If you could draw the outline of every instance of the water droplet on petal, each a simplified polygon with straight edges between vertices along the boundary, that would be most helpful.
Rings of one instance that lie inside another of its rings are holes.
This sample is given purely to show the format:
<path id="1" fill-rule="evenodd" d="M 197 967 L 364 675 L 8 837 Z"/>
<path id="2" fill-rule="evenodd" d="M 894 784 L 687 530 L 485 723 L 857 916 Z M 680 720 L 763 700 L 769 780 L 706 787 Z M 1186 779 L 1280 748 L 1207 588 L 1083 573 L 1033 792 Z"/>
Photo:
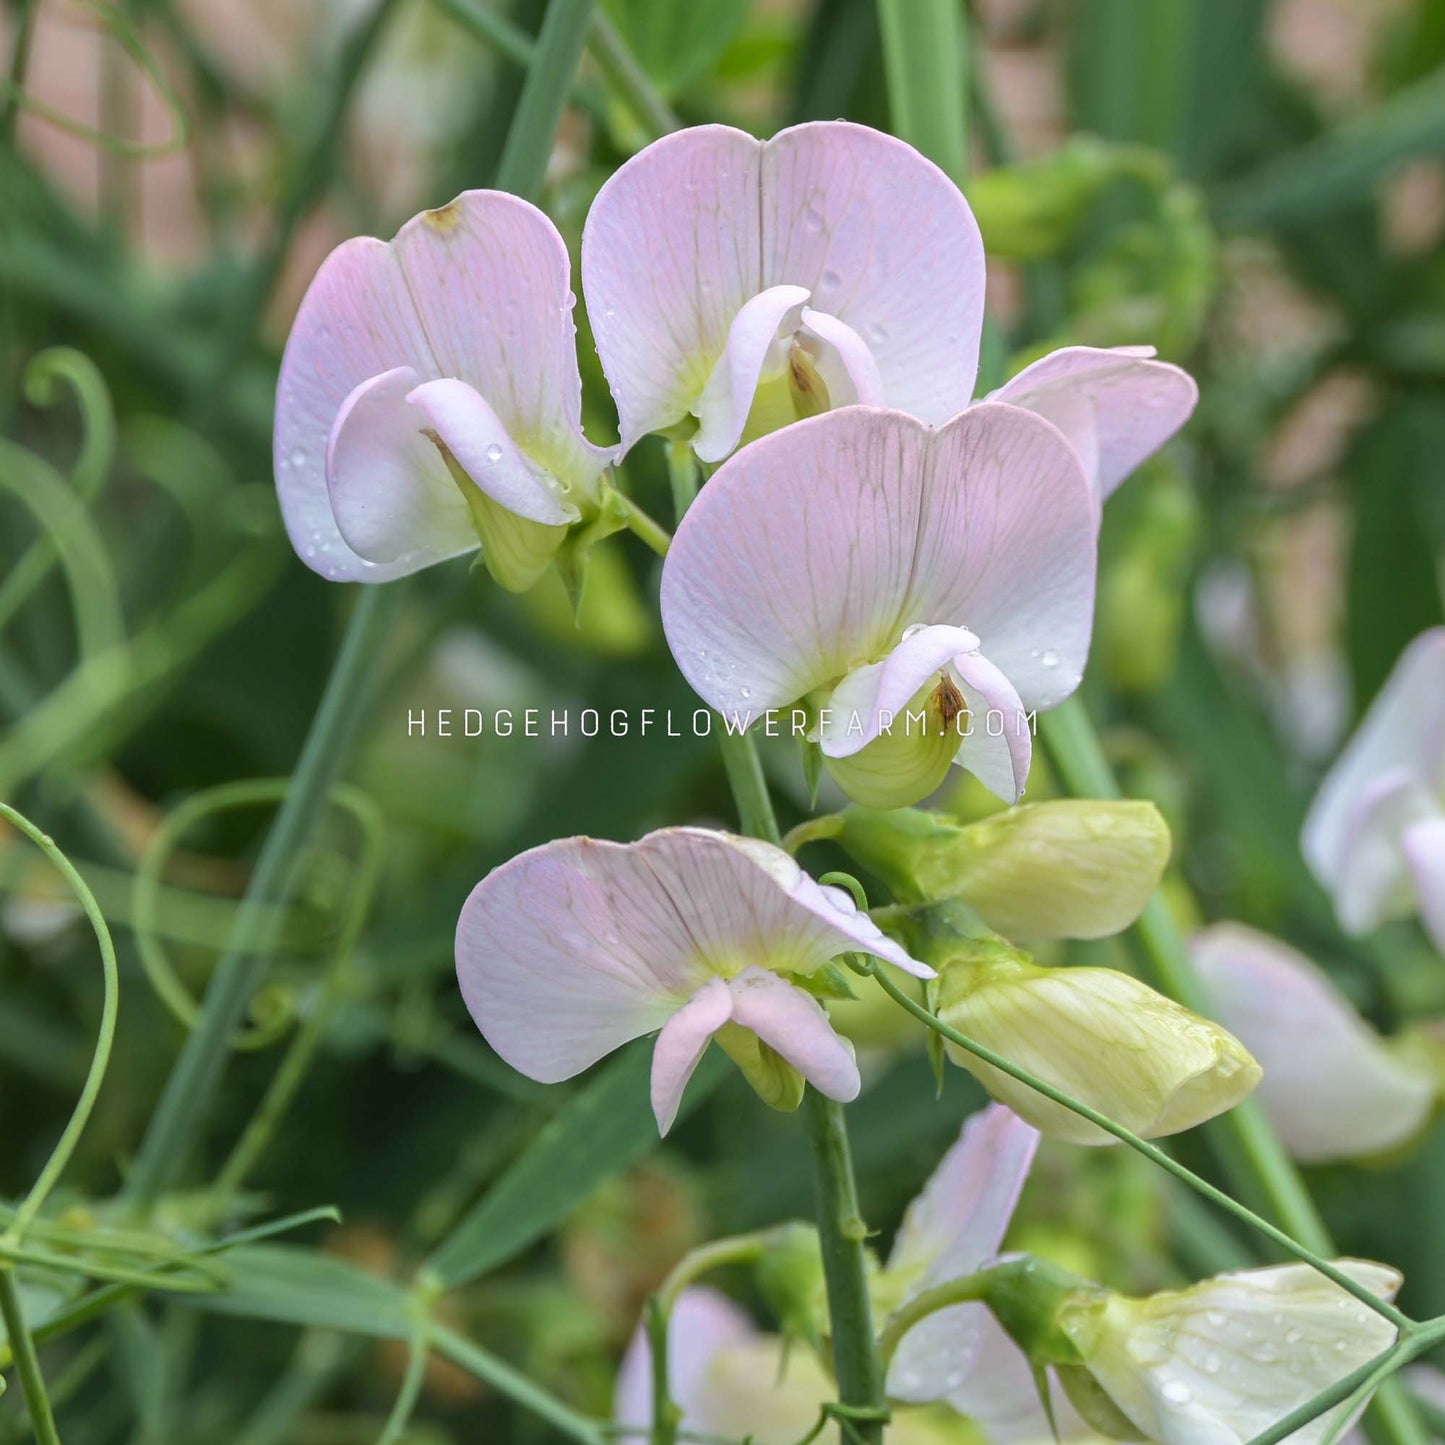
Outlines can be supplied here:
<path id="1" fill-rule="evenodd" d="M 823 271 L 820 279 L 821 285 L 825 288 L 837 288 L 841 283 L 841 275 L 835 270 L 830 268 Z"/>
<path id="2" fill-rule="evenodd" d="M 1045 668 L 1054 668 L 1058 666 L 1060 661 L 1059 654 L 1054 649 L 1049 649 L 1044 651 L 1040 660 L 1042 664 Z"/>
<path id="3" fill-rule="evenodd" d="M 502 459 L 503 451 L 499 444 L 493 443 L 486 448 L 486 457 L 489 462 L 494 463 L 498 462 Z"/>
<path id="4" fill-rule="evenodd" d="M 1192 1393 L 1189 1387 L 1181 1381 L 1172 1380 L 1165 1383 L 1162 1389 L 1162 1393 L 1165 1400 L 1174 1405 L 1186 1405 L 1192 1400 Z"/>
<path id="5" fill-rule="evenodd" d="M 1298 1344 L 1303 1337 L 1302 1332 L 1297 1329 L 1292 1329 L 1284 1337 L 1286 1344 L 1291 1345 Z"/>
<path id="6" fill-rule="evenodd" d="M 751 689 L 747 687 L 742 687 L 740 690 L 740 694 L 742 698 L 747 699 L 751 697 Z"/>
<path id="7" fill-rule="evenodd" d="M 1212 1328 L 1221 1329 L 1228 1325 L 1228 1317 L 1224 1312 L 1217 1310 L 1211 1310 L 1206 1313 L 1206 1321 Z"/>
<path id="8" fill-rule="evenodd" d="M 306 454 L 303 448 L 297 447 L 291 451 L 289 458 L 290 465 L 294 467 L 299 468 L 305 464 L 306 460 Z"/>

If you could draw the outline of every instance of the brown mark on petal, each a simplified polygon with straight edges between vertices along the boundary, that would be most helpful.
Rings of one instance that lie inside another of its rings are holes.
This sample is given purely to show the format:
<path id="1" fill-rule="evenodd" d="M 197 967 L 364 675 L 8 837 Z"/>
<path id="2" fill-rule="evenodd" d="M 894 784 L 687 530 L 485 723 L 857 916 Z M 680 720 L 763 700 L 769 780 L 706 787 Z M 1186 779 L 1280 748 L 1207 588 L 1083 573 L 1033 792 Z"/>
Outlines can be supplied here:
<path id="1" fill-rule="evenodd" d="M 965 700 L 961 692 L 946 671 L 941 676 L 933 695 L 933 701 L 937 709 L 944 730 L 950 729 L 960 715 L 967 716 L 967 708 Z"/>
<path id="2" fill-rule="evenodd" d="M 811 357 L 804 348 L 795 342 L 789 350 L 788 371 L 789 388 L 798 419 L 804 419 L 828 411 L 830 403 L 827 388 Z"/>
<path id="3" fill-rule="evenodd" d="M 460 223 L 461 216 L 457 201 L 452 201 L 442 206 L 423 211 L 422 218 L 424 222 L 439 234 L 445 235 L 455 230 Z"/>

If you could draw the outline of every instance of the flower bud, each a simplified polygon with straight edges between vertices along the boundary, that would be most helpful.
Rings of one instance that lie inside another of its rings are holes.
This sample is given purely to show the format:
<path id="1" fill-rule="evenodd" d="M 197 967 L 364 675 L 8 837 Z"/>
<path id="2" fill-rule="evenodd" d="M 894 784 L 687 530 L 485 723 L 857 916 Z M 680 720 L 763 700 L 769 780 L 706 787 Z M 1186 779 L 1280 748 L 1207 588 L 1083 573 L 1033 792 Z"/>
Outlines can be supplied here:
<path id="1" fill-rule="evenodd" d="M 756 1268 L 756 1282 L 773 1315 L 780 1323 L 785 1338 L 806 1340 L 816 1344 L 827 1332 L 827 1312 L 824 1276 L 818 1233 L 814 1226 L 795 1221 L 780 1227 L 776 1239 Z"/>
<path id="2" fill-rule="evenodd" d="M 949 959 L 930 954 L 941 975 L 931 989 L 937 1014 L 943 1022 L 1145 1139 L 1177 1133 L 1227 1110 L 1249 1094 L 1262 1076 L 1258 1064 L 1232 1035 L 1124 973 L 1097 967 L 1043 968 L 1016 951 L 974 939 L 955 946 Z M 973 1073 L 991 1094 L 1049 1137 L 1089 1145 L 1113 1143 L 1113 1136 L 1025 1084 L 950 1042 L 949 1057 Z"/>
<path id="3" fill-rule="evenodd" d="M 1139 915 L 1158 884 L 1170 851 L 1168 826 L 1151 802 L 1060 800 L 1019 806 L 965 826 L 943 816 L 909 809 L 883 813 L 856 806 L 845 810 L 838 841 L 858 862 L 883 879 L 902 902 L 962 899 L 993 929 L 1012 939 L 1101 938 L 1125 929 Z"/>
<path id="4" fill-rule="evenodd" d="M 1202 1445 L 1223 1440 L 1247 1441 L 1390 1346 L 1397 1336 L 1395 1326 L 1307 1264 L 1290 1265 L 1223 1274 L 1184 1290 L 1163 1292 L 1141 1300 L 1109 1294 L 1102 1306 L 1092 1300 L 1064 1307 L 1058 1326 L 1072 1343 L 1083 1368 L 1061 1368 L 1058 1374 L 1073 1403 L 1095 1428 L 1118 1435 L 1120 1423 L 1133 1427 L 1122 1438 L 1143 1438 L 1167 1445 Z M 1365 1261 L 1340 1261 L 1339 1268 L 1383 1298 L 1392 1298 L 1401 1280 L 1396 1271 Z M 1295 1445 L 1314 1445 L 1337 1425 L 1343 1406 L 1337 1406 L 1290 1435 Z"/>

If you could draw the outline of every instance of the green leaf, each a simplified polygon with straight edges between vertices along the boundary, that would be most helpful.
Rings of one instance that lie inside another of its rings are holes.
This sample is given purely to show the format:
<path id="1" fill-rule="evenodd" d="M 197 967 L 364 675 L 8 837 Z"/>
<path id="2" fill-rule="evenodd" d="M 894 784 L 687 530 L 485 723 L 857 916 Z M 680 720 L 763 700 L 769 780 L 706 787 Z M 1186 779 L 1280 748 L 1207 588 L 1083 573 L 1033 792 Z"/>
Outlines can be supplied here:
<path id="1" fill-rule="evenodd" d="M 413 1328 L 407 1291 L 399 1284 L 372 1274 L 341 1257 L 298 1246 L 262 1245 L 237 1248 L 226 1256 L 236 1275 L 227 1290 L 185 1297 L 185 1302 L 208 1312 L 385 1338 L 409 1338 Z"/>
<path id="2" fill-rule="evenodd" d="M 568 1217 L 598 1187 L 655 1148 L 659 1140 L 649 1098 L 651 1041 L 638 1041 L 608 1063 L 546 1124 L 531 1146 L 475 1205 L 433 1255 L 428 1267 L 446 1288 L 460 1286 L 512 1259 Z M 715 1088 L 726 1071 L 725 1059 L 717 1050 L 708 1050 L 686 1092 L 680 1117 L 685 1115 Z"/>
<path id="3" fill-rule="evenodd" d="M 673 0 L 604 0 L 604 8 L 648 74 L 669 99 L 709 72 L 741 30 L 748 13 L 748 0 L 689 0 L 685 5 Z"/>

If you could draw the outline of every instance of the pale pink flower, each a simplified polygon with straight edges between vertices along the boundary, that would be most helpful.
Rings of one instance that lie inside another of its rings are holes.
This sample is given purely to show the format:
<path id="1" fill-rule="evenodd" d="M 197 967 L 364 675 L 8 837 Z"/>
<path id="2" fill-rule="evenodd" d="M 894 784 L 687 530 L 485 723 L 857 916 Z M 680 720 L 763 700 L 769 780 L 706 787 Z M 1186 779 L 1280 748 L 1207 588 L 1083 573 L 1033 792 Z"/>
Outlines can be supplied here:
<path id="1" fill-rule="evenodd" d="M 504 1060 L 529 1077 L 548 1083 L 570 1078 L 631 1039 L 659 1030 L 652 1063 L 652 1104 L 662 1133 L 672 1125 L 688 1080 L 713 1036 L 725 1028 L 766 1047 L 822 1093 L 844 1102 L 857 1096 L 861 1084 L 851 1045 L 835 1034 L 819 1001 L 789 979 L 804 979 L 841 954 L 860 949 L 925 978 L 933 973 L 885 937 L 845 891 L 816 884 L 785 851 L 766 843 L 701 828 L 661 829 L 630 845 L 573 837 L 532 849 L 494 870 L 474 889 L 461 912 L 456 935 L 457 970 L 463 998 L 484 1037 Z"/>
<path id="2" fill-rule="evenodd" d="M 885 808 L 925 797 L 957 761 L 1009 803 L 1022 794 L 1032 752 L 1030 712 L 1057 704 L 1076 689 L 1091 641 L 1098 513 L 1077 455 L 1054 426 L 1012 405 L 985 402 L 935 430 L 898 411 L 852 407 L 791 426 L 747 446 L 719 470 L 684 517 L 664 567 L 661 602 L 668 642 L 683 674 L 707 703 L 745 724 L 769 709 L 800 708 L 833 776 L 855 800 Z"/>
<path id="3" fill-rule="evenodd" d="M 569 258 L 562 238 L 540 210 L 505 192 L 472 191 L 407 223 L 391 243 L 357 237 L 332 251 L 305 295 L 288 341 L 278 382 L 274 462 L 282 510 L 293 545 L 309 566 L 332 580 L 383 582 L 482 546 L 485 560 L 503 586 L 526 588 L 548 566 L 569 527 L 597 503 L 599 476 L 613 455 L 588 443 L 580 428 L 581 383 L 576 360 Z"/>
<path id="4" fill-rule="evenodd" d="M 1304 824 L 1302 844 L 1306 860 L 1332 897 L 1342 926 L 1352 933 L 1365 933 L 1387 922 L 1416 914 L 1439 949 L 1445 953 L 1445 628 L 1436 628 L 1419 635 L 1404 652 L 1360 726 L 1321 785 Z"/>
<path id="5" fill-rule="evenodd" d="M 582 272 L 590 319 L 619 414 L 624 451 L 645 433 L 680 429 L 703 461 L 718 462 L 745 440 L 822 410 L 850 404 L 887 405 L 938 426 L 968 405 L 973 397 L 984 309 L 984 255 L 978 227 L 962 194 L 943 172 L 907 144 L 865 126 L 816 121 L 783 130 L 766 142 L 723 125 L 700 126 L 661 139 L 624 164 L 598 193 L 583 235 Z M 1153 349 L 1070 347 L 1037 361 L 994 395 L 1053 419 L 1076 446 L 1101 497 L 1184 424 L 1198 396 L 1193 381 L 1178 368 L 1152 360 Z"/>
<path id="6" fill-rule="evenodd" d="M 1194 935 L 1191 954 L 1213 1004 L 1212 1015 L 1238 1036 L 1264 1069 L 1256 1096 L 1289 1152 L 1302 1163 L 1321 1163 L 1383 1153 L 1404 1144 L 1424 1127 L 1433 1110 L 1439 1088 L 1429 1068 L 1383 1040 L 1310 960 L 1273 938 L 1237 923 L 1220 923 Z"/>

